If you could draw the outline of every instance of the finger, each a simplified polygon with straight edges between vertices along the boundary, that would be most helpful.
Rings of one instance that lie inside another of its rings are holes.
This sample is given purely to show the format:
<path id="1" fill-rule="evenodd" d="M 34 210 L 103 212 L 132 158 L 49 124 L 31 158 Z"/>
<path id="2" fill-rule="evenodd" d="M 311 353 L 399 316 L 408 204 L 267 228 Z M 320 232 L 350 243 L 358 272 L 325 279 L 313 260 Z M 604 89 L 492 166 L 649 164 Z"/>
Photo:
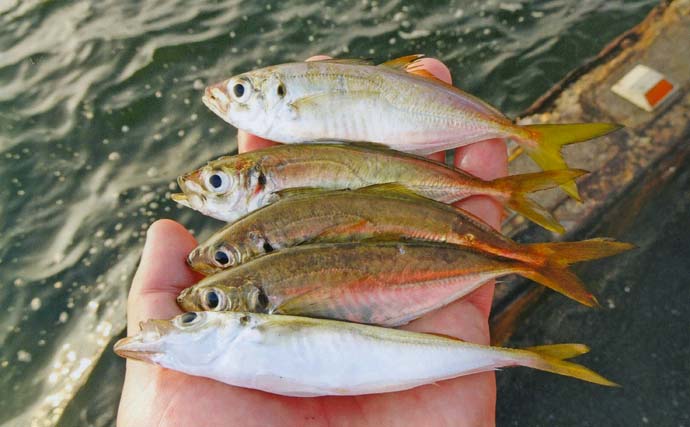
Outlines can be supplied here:
<path id="1" fill-rule="evenodd" d="M 248 152 L 269 147 L 272 146 L 279 145 L 279 143 L 262 138 L 252 134 L 246 132 L 242 130 L 239 130 L 237 139 L 238 143 L 238 152 L 241 153 Z"/>
<path id="2" fill-rule="evenodd" d="M 507 175 L 507 152 L 504 140 L 494 139 L 476 143 L 455 150 L 455 166 L 483 179 L 489 180 Z M 495 229 L 500 231 L 503 214 L 503 206 L 493 198 L 486 196 L 474 196 L 455 204 L 457 206 L 481 218 Z M 475 305 L 485 317 L 489 315 L 493 298 L 494 280 L 485 285 L 465 298 L 465 301 Z"/>
<path id="3" fill-rule="evenodd" d="M 172 317 L 182 312 L 176 304 L 176 298 L 180 291 L 198 281 L 202 277 L 187 266 L 186 259 L 190 251 L 196 247 L 197 243 L 193 236 L 181 225 L 171 220 L 160 220 L 153 223 L 149 228 L 139 267 L 133 280 L 128 299 L 128 330 L 130 334 L 138 330 L 137 324 L 141 321 L 153 318 L 163 319 Z"/>

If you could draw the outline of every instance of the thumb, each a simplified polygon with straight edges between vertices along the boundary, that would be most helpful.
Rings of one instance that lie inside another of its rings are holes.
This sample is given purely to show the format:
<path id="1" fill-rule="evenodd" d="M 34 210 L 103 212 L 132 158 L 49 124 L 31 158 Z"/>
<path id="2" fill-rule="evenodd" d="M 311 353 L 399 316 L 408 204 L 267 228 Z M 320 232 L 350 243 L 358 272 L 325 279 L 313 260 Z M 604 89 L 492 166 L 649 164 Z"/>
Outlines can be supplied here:
<path id="1" fill-rule="evenodd" d="M 198 245 L 195 238 L 180 224 L 171 220 L 160 220 L 155 222 L 149 227 L 144 248 L 138 269 L 133 280 L 128 299 L 128 333 L 132 334 L 137 331 L 139 322 L 148 319 L 168 319 L 182 312 L 176 303 L 176 298 L 180 291 L 198 281 L 202 277 L 187 266 L 186 258 L 190 251 Z"/>

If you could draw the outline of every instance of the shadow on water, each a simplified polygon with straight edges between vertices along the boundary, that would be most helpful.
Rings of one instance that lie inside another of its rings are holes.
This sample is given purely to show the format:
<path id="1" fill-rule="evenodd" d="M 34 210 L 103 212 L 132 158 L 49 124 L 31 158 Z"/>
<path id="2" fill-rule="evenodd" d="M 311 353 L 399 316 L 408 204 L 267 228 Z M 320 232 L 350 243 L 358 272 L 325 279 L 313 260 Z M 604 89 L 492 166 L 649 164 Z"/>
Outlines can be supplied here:
<path id="1" fill-rule="evenodd" d="M 533 371 L 514 369 L 499 373 L 498 425 L 549 426 L 554 425 L 609 426 L 690 426 L 688 375 L 690 371 L 690 304 L 690 174 L 688 155 L 676 154 L 678 160 L 661 172 L 662 179 L 654 178 L 631 190 L 627 199 L 616 204 L 600 222 L 592 234 L 610 236 L 637 244 L 639 249 L 617 257 L 615 262 L 604 260 L 583 265 L 576 271 L 599 297 L 602 308 L 594 311 L 574 304 L 558 296 L 546 294 L 518 324 L 507 346 L 527 346 L 541 343 L 582 342 L 591 346 L 591 353 L 578 360 L 622 385 L 620 389 L 609 389 Z M 666 183 L 662 175 L 670 177 Z"/>

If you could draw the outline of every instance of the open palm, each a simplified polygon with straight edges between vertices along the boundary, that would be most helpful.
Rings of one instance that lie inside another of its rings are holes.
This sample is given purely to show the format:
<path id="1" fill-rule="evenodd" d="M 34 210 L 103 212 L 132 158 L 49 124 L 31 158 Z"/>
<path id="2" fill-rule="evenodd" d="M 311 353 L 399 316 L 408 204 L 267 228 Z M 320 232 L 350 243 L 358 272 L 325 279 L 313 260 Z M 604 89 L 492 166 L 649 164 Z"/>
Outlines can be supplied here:
<path id="1" fill-rule="evenodd" d="M 493 425 L 495 416 L 495 378 L 493 373 L 475 374 L 401 392 L 349 397 L 294 398 L 226 385 L 206 378 L 194 377 L 129 359 L 117 422 L 121 427 L 158 426 L 275 426 L 383 426 L 400 425 L 423 426 L 478 426 Z M 134 278 L 128 301 L 128 336 L 138 332 L 138 322 L 152 318 L 170 318 L 181 313 L 175 299 L 181 290 L 197 282 L 200 276 L 188 268 L 185 258 L 198 242 L 182 225 L 169 220 L 162 220 L 153 224 L 149 229 L 139 268 Z M 489 344 L 488 318 L 493 292 L 493 284 L 487 284 L 470 295 L 407 325 L 405 329 L 451 335 L 471 342 Z M 507 166 L 505 144 L 501 141 L 486 141 L 456 150 L 455 165 L 486 180 L 505 175 Z M 457 204 L 495 227 L 499 226 L 502 208 L 490 198 L 477 196 Z M 240 132 L 239 139 L 240 151 L 247 151 L 273 144 L 268 141 Z M 440 62 L 429 59 L 423 64 L 431 73 L 450 83 L 450 73 Z"/>

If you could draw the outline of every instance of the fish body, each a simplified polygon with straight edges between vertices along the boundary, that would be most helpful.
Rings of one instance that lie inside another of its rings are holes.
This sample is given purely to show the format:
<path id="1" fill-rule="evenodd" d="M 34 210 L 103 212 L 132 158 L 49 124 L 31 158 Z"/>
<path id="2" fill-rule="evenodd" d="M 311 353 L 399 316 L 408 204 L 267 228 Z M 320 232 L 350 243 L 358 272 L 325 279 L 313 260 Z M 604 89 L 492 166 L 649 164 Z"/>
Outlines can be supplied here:
<path id="1" fill-rule="evenodd" d="M 284 143 L 331 140 L 376 142 L 397 150 L 424 155 L 493 138 L 513 139 L 545 170 L 567 168 L 559 152 L 562 145 L 586 140 L 609 133 L 621 126 L 607 123 L 520 126 L 513 123 L 495 108 L 475 97 L 441 81 L 424 72 L 418 61 L 422 55 L 411 55 L 378 65 L 358 60 L 328 60 L 281 64 L 247 72 L 208 87 L 203 98 L 204 104 L 230 124 L 261 137 Z M 574 197 L 579 197 L 573 182 L 564 187 Z"/>
<path id="2" fill-rule="evenodd" d="M 173 195 L 173 199 L 216 219 L 232 222 L 257 209 L 278 200 L 278 192 L 294 188 L 354 189 L 382 183 L 397 183 L 420 195 L 444 203 L 452 203 L 473 195 L 487 195 L 495 198 L 534 221 L 551 230 L 562 232 L 563 228 L 551 214 L 526 196 L 530 192 L 550 188 L 586 173 L 579 170 L 563 170 L 511 176 L 490 181 L 485 181 L 439 162 L 367 144 L 359 145 L 334 143 L 330 144 L 296 144 L 276 146 L 233 156 L 222 157 L 177 179 L 183 194 Z"/>
<path id="3" fill-rule="evenodd" d="M 285 314 L 334 319 L 386 326 L 397 326 L 405 324 L 468 294 L 491 279 L 509 274 L 539 278 L 538 282 L 586 305 L 596 305 L 596 299 L 588 292 L 577 278 L 565 281 L 560 280 L 561 276 L 573 275 L 561 266 L 556 272 L 523 262 L 489 255 L 455 245 L 427 242 L 387 242 L 378 242 L 309 244 L 285 249 L 259 257 L 238 266 L 207 277 L 181 292 L 177 299 L 178 303 L 184 310 L 245 311 L 273 314 Z"/>
<path id="4" fill-rule="evenodd" d="M 531 255 L 520 245 L 496 231 L 469 213 L 456 207 L 419 196 L 398 184 L 383 184 L 352 190 L 320 191 L 306 192 L 301 196 L 287 197 L 251 213 L 233 223 L 228 224 L 192 251 L 188 258 L 188 263 L 193 269 L 208 275 L 239 265 L 264 254 L 309 242 L 332 243 L 372 240 L 419 240 L 445 242 L 468 247 L 508 258 L 529 259 Z"/>
<path id="5" fill-rule="evenodd" d="M 156 320 L 144 322 L 140 334 L 120 340 L 115 345 L 115 352 L 122 356 L 144 361 L 192 375 L 205 377 L 229 384 L 288 396 L 357 395 L 398 391 L 464 375 L 510 366 L 526 366 L 609 386 L 615 384 L 583 366 L 562 360 L 587 352 L 587 347 L 579 344 L 564 344 L 520 350 L 478 345 L 447 337 L 341 322 L 299 317 L 226 312 L 189 312 L 168 321 Z"/>
<path id="6" fill-rule="evenodd" d="M 594 305 L 595 301 L 577 277 L 567 269 L 571 263 L 611 256 L 632 248 L 632 245 L 607 239 L 595 239 L 566 243 L 519 244 L 504 236 L 475 217 L 461 209 L 419 196 L 396 184 L 384 184 L 353 190 L 305 192 L 302 196 L 289 197 L 262 208 L 221 229 L 189 254 L 188 263 L 192 268 L 207 275 L 240 265 L 266 254 L 307 243 L 333 243 L 384 240 L 409 241 L 413 240 L 448 243 L 508 259 L 531 266 L 533 270 L 526 269 L 524 274 L 544 285 L 555 289 L 587 305 Z"/>

